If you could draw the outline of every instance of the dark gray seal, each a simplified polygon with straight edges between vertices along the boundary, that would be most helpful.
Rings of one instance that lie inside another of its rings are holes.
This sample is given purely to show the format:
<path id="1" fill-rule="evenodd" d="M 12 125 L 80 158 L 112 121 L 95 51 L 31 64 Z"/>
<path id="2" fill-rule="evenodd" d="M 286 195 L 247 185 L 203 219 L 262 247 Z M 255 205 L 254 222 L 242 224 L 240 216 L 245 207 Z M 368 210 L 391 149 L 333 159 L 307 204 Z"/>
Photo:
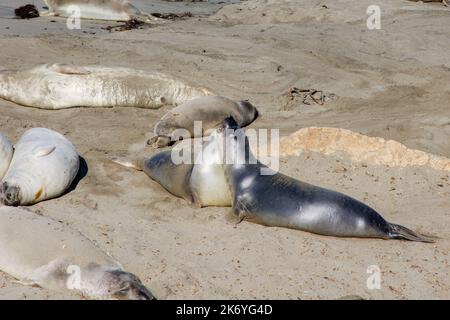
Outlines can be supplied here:
<path id="1" fill-rule="evenodd" d="M 226 153 L 224 147 L 220 148 L 226 178 L 232 194 L 233 204 L 233 212 L 238 216 L 240 221 L 247 219 L 268 226 L 274 226 L 292 228 L 323 235 L 342 237 L 355 237 L 393 239 L 400 239 L 424 242 L 434 242 L 403 226 L 387 222 L 384 218 L 373 209 L 363 203 L 344 194 L 309 184 L 279 173 L 271 175 L 261 175 L 261 168 L 268 168 L 256 160 L 250 150 L 248 140 L 243 131 L 232 118 L 227 118 L 217 132 L 217 141 L 222 146 L 226 146 Z M 246 160 L 243 165 L 236 161 L 239 157 Z"/>

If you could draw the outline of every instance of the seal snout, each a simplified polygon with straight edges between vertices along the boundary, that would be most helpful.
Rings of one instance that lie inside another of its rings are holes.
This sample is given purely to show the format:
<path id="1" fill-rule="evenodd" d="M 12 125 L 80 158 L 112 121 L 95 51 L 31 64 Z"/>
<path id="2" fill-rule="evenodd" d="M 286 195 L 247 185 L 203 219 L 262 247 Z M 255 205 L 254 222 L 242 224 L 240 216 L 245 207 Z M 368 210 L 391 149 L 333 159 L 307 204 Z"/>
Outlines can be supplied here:
<path id="1" fill-rule="evenodd" d="M 8 206 L 17 206 L 19 205 L 21 200 L 20 197 L 20 188 L 16 186 L 12 186 L 10 185 L 6 182 L 5 182 L 1 184 L 0 189 L 0 202 Z"/>
<path id="2" fill-rule="evenodd" d="M 221 128 L 224 129 L 230 129 L 235 130 L 240 128 L 238 124 L 232 116 L 228 116 L 230 117 L 225 118 L 222 124 Z"/>
<path id="3" fill-rule="evenodd" d="M 109 288 L 108 292 L 112 292 L 112 296 L 116 299 L 123 300 L 156 300 L 152 293 L 144 286 L 138 277 L 131 273 L 120 270 L 115 270 L 108 273 Z"/>

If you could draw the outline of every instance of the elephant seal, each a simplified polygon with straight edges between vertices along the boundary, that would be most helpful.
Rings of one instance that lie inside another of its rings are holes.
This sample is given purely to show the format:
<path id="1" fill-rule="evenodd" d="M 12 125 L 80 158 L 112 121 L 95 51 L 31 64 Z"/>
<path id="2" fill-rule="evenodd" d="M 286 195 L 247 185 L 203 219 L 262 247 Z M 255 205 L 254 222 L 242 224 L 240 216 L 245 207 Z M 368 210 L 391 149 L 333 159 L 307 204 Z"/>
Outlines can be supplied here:
<path id="1" fill-rule="evenodd" d="M 217 144 L 213 141 L 206 141 L 200 142 L 198 138 L 194 143 L 202 143 L 202 151 L 199 153 L 191 152 L 189 156 L 190 160 L 185 162 L 173 161 L 173 153 L 177 150 L 166 150 L 155 154 L 146 159 L 130 160 L 118 157 L 114 157 L 112 161 L 121 165 L 145 172 L 149 177 L 157 182 L 164 188 L 172 194 L 185 200 L 198 207 L 215 206 L 231 206 L 232 199 L 220 160 L 220 154 L 217 149 Z M 185 140 L 184 145 L 193 141 Z"/>
<path id="2" fill-rule="evenodd" d="M 80 161 L 79 156 L 73 144 L 62 135 L 52 130 L 44 128 L 33 128 L 25 132 L 16 145 L 15 151 L 10 165 L 6 173 L 1 182 L 0 189 L 0 202 L 8 206 L 29 205 L 34 204 L 41 201 L 59 196 L 64 193 L 71 184 L 76 176 L 80 166 Z"/>
<path id="3" fill-rule="evenodd" d="M 221 96 L 207 96 L 200 97 L 187 101 L 166 113 L 156 124 L 154 128 L 154 136 L 147 142 L 156 148 L 168 146 L 181 138 L 178 134 L 183 132 L 184 138 L 197 138 L 208 135 L 213 129 L 220 125 L 225 118 L 229 116 L 233 117 L 241 127 L 247 126 L 255 120 L 258 116 L 258 111 L 252 104 L 246 101 L 242 101 L 236 102 L 228 98 Z M 201 126 L 195 131 L 194 121 L 201 121 Z"/>
<path id="4" fill-rule="evenodd" d="M 44 0 L 49 9 L 48 12 L 44 12 L 43 15 L 69 17 L 73 14 L 74 8 L 78 9 L 81 18 L 88 19 L 106 20 L 125 21 L 138 18 L 145 18 L 145 20 L 151 20 L 151 16 L 143 13 L 141 11 L 126 0 Z"/>
<path id="5" fill-rule="evenodd" d="M 0 179 L 2 179 L 9 167 L 13 156 L 14 149 L 12 144 L 1 132 L 0 134 Z"/>
<path id="6" fill-rule="evenodd" d="M 212 94 L 205 88 L 195 88 L 161 73 L 150 73 L 139 70 L 124 68 L 111 68 L 99 66 L 84 66 L 57 64 L 44 64 L 28 70 L 16 71 L 0 71 L 0 98 L 25 106 L 47 109 L 61 109 L 75 107 L 137 107 L 155 109 L 167 104 L 177 105 L 185 101 L 200 96 Z"/>
<path id="7" fill-rule="evenodd" d="M 223 162 L 224 170 L 233 198 L 233 213 L 238 216 L 240 221 L 247 219 L 268 226 L 274 226 L 292 228 L 323 235 L 342 237 L 355 237 L 393 239 L 401 239 L 424 242 L 434 242 L 402 226 L 388 222 L 374 210 L 361 202 L 341 193 L 315 186 L 275 172 L 271 175 L 261 175 L 261 168 L 269 169 L 256 160 L 250 149 L 248 139 L 233 118 L 227 118 L 219 129 L 214 133 Z"/>
<path id="8" fill-rule="evenodd" d="M 74 290 L 90 298 L 99 299 L 141 299 L 150 300 L 154 297 L 136 276 L 123 270 L 122 266 L 79 232 L 72 229 L 59 222 L 33 213 L 20 208 L 6 207 L 0 207 L 0 269 L 14 277 L 24 284 L 31 285 L 37 285 L 52 290 Z"/>

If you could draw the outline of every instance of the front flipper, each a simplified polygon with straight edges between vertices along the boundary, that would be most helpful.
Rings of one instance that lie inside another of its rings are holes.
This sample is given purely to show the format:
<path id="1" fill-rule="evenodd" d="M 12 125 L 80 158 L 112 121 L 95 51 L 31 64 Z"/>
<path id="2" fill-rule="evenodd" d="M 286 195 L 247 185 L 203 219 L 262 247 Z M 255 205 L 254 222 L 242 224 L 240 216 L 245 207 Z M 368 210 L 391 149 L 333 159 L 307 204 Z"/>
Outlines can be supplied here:
<path id="1" fill-rule="evenodd" d="M 234 214 L 238 217 L 238 221 L 237 224 L 241 223 L 244 220 L 248 219 L 251 215 L 251 211 L 244 198 L 240 196 L 236 196 L 234 199 L 233 204 L 233 210 Z"/>
<path id="2" fill-rule="evenodd" d="M 190 191 L 193 193 L 182 197 L 189 203 L 189 205 L 192 207 L 198 209 L 203 207 L 202 203 L 201 203 L 200 199 L 195 191 Z"/>
<path id="3" fill-rule="evenodd" d="M 19 280 L 17 279 L 13 279 L 11 282 L 22 285 L 27 286 L 37 286 L 37 283 L 35 281 L 26 279 Z"/>
<path id="4" fill-rule="evenodd" d="M 399 239 L 413 241 L 429 243 L 433 243 L 436 242 L 432 239 L 419 234 L 403 226 L 391 223 L 389 225 L 390 232 L 389 230 L 389 237 L 392 239 Z"/>
<path id="5" fill-rule="evenodd" d="M 52 69 L 56 72 L 63 74 L 70 75 L 86 75 L 91 74 L 91 71 L 84 67 L 75 65 L 67 64 L 54 64 L 53 66 L 52 64 Z"/>
<path id="6" fill-rule="evenodd" d="M 46 147 L 41 147 L 34 150 L 33 155 L 36 157 L 42 157 L 47 156 L 53 152 L 56 148 L 56 146 L 50 146 Z"/>

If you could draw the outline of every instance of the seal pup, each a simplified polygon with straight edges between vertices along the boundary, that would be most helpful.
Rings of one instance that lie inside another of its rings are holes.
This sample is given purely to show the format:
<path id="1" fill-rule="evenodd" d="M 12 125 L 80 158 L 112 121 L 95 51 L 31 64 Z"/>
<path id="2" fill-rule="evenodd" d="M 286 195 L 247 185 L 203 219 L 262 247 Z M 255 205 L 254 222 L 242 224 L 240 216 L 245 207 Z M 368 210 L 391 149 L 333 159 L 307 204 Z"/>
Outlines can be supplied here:
<path id="1" fill-rule="evenodd" d="M 219 153 L 215 141 L 205 141 L 201 142 L 200 139 L 193 139 L 184 141 L 173 150 L 168 150 L 157 153 L 145 159 L 130 160 L 126 158 L 115 157 L 111 159 L 115 163 L 138 170 L 143 171 L 151 178 L 172 194 L 176 196 L 184 199 L 189 203 L 197 207 L 216 206 L 231 206 L 232 198 L 223 170 Z M 187 145 L 189 143 L 202 143 L 202 150 L 197 154 L 192 151 L 183 163 L 178 160 L 174 161 L 174 157 L 173 152 L 178 152 L 176 149 Z"/>
<path id="2" fill-rule="evenodd" d="M 150 300 L 154 297 L 135 275 L 125 271 L 120 264 L 80 233 L 54 220 L 33 213 L 20 208 L 6 207 L 0 207 L 0 269 L 19 280 L 22 284 L 35 285 L 52 290 L 74 290 L 89 298 L 100 299 L 133 299 Z"/>
<path id="3" fill-rule="evenodd" d="M 250 149 L 248 139 L 233 118 L 227 118 L 222 125 L 214 134 L 216 138 L 224 165 L 225 176 L 229 184 L 233 199 L 233 211 L 240 221 L 247 219 L 268 226 L 274 226 L 292 228 L 323 235 L 342 237 L 355 237 L 393 239 L 400 239 L 424 242 L 434 241 L 402 226 L 388 222 L 373 209 L 363 203 L 344 194 L 312 185 L 295 179 L 280 173 L 272 172 L 272 175 L 261 175 L 261 169 L 271 170 L 256 160 Z"/>
<path id="4" fill-rule="evenodd" d="M 58 64 L 44 64 L 27 70 L 15 71 L 0 71 L 0 98 L 25 106 L 47 109 L 61 109 L 75 107 L 137 107 L 155 109 L 167 104 L 176 105 L 199 96 L 211 95 L 210 91 L 204 88 L 196 88 L 161 73 L 123 68 L 111 68 L 99 66 L 85 66 Z"/>
<path id="5" fill-rule="evenodd" d="M 0 189 L 0 200 L 3 204 L 11 206 L 26 205 L 31 205 L 41 201 L 59 196 L 65 192 L 71 184 L 78 172 L 80 165 L 79 156 L 73 144 L 62 135 L 52 130 L 44 128 L 33 128 L 25 132 L 16 145 L 15 151 L 10 165 L 6 173 L 1 182 Z"/>
<path id="6" fill-rule="evenodd" d="M 186 134 L 189 133 L 189 136 L 183 138 L 198 138 L 202 136 L 207 136 L 211 131 L 219 126 L 226 117 L 232 116 L 241 127 L 245 127 L 254 121 L 258 116 L 258 111 L 252 104 L 247 101 L 242 101 L 236 102 L 228 98 L 221 96 L 203 96 L 187 101 L 171 110 L 162 117 L 156 124 L 154 128 L 154 137 L 148 140 L 148 144 L 156 148 L 164 147 L 174 143 L 182 137 L 176 135 L 182 129 Z M 195 131 L 194 121 L 201 121 L 201 128 Z"/>
<path id="7" fill-rule="evenodd" d="M 89 19 L 104 20 L 127 21 L 133 19 L 139 19 L 152 20 L 152 17 L 148 14 L 143 13 L 128 1 L 124 0 L 44 0 L 49 9 L 48 12 L 41 13 L 41 15 L 69 17 L 74 14 L 74 9 L 77 8 L 80 14 L 80 18 Z"/>
<path id="8" fill-rule="evenodd" d="M 1 132 L 0 134 L 0 179 L 2 179 L 9 167 L 13 156 L 14 149 L 12 144 Z"/>

